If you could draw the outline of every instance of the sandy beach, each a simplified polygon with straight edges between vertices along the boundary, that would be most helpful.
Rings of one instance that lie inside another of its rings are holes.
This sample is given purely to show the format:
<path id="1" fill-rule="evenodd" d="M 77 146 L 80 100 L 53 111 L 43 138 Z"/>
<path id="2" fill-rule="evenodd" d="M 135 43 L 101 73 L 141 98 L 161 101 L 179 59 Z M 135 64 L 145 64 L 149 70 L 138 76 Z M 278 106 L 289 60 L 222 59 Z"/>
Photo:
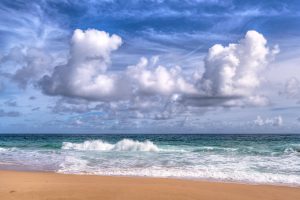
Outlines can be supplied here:
<path id="1" fill-rule="evenodd" d="M 273 186 L 269 185 L 254 185 L 227 183 L 207 182 L 203 181 L 183 180 L 155 178 L 121 177 L 82 175 L 68 175 L 52 173 L 36 172 L 29 172 L 5 171 L 0 171 L 0 200 L 60 200 L 64 199 L 81 200 L 97 200 L 101 199 L 110 200 L 117 199 L 136 200 L 161 199 L 165 200 L 194 199 L 200 199 L 207 200 L 211 199 L 218 200 L 248 200 L 252 199 L 267 200 L 300 200 L 300 187 Z"/>

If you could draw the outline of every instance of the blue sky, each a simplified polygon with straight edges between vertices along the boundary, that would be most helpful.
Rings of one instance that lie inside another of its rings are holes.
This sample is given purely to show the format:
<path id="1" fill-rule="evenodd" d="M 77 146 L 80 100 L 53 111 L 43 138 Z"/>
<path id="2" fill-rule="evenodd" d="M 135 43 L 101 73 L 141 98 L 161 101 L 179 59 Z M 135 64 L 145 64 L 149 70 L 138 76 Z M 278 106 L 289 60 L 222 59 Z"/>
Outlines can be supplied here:
<path id="1" fill-rule="evenodd" d="M 71 1 L 67 0 L 55 1 L 10 1 L 2 0 L 0 7 L 0 133 L 164 133 L 298 133 L 300 126 L 300 68 L 300 2 L 296 0 L 285 1 L 273 0 L 264 1 L 204 0 L 167 0 L 121 1 L 113 0 L 93 1 Z"/>

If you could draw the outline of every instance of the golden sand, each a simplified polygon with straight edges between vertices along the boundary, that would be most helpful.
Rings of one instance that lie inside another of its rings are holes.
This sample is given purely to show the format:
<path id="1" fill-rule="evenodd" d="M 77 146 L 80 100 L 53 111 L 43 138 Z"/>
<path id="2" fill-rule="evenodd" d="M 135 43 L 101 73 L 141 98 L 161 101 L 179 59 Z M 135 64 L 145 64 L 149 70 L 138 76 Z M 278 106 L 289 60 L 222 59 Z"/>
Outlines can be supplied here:
<path id="1" fill-rule="evenodd" d="M 215 200 L 277 200 L 300 200 L 300 187 L 273 186 L 269 185 L 254 185 L 227 183 L 222 183 L 199 181 L 170 179 L 154 178 L 118 177 L 83 175 L 68 175 L 52 173 L 32 172 L 0 171 L 0 199 L 5 200 L 70 200 L 147 200 L 167 200 L 192 199 Z"/>

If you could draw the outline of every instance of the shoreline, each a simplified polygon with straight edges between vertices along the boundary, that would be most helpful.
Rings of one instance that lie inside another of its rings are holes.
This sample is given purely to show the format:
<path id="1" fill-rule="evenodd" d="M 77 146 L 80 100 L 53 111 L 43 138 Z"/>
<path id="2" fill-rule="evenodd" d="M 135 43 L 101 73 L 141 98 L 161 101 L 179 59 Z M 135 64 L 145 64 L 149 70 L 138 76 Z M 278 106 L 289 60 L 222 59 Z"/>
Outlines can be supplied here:
<path id="1" fill-rule="evenodd" d="M 14 168 L 6 167 L 8 168 L 3 167 L 6 165 L 2 165 L 4 166 L 0 167 L 0 172 L 2 171 L 15 172 L 22 172 L 27 173 L 25 172 L 34 173 L 50 173 L 66 175 L 83 176 L 97 176 L 102 177 L 131 178 L 135 178 L 156 179 L 165 179 L 189 181 L 196 181 L 203 182 L 218 183 L 233 184 L 244 185 L 248 185 L 269 186 L 280 186 L 285 187 L 300 188 L 300 183 L 298 184 L 273 183 L 265 183 L 245 181 L 225 180 L 209 178 L 200 178 L 180 177 L 169 177 L 149 176 L 129 175 L 113 175 L 97 174 L 79 173 L 75 174 L 69 173 L 63 173 L 51 170 L 36 170 L 20 168 L 16 167 Z M 12 166 L 9 164 L 5 166 Z M 1 166 L 1 161 L 0 164 Z"/>
<path id="2" fill-rule="evenodd" d="M 0 196 L 4 199 L 40 200 L 41 199 L 87 199 L 91 200 L 102 199 L 130 199 L 134 200 L 141 199 L 223 199 L 237 200 L 262 199 L 270 200 L 275 199 L 296 200 L 300 199 L 300 187 L 275 185 L 253 184 L 233 183 L 188 179 L 166 178 L 115 176 L 85 175 L 63 174 L 52 172 L 20 171 L 0 170 Z"/>
<path id="3" fill-rule="evenodd" d="M 299 188 L 300 188 L 300 182 L 298 185 L 279 183 L 263 183 L 255 182 L 239 181 L 231 180 L 233 181 L 217 179 L 209 178 L 200 178 L 180 177 L 169 177 L 149 176 L 129 175 L 111 175 L 91 174 L 83 174 L 85 173 L 79 174 L 63 173 L 52 171 L 36 171 L 28 170 L 30 171 L 16 170 L 7 170 L 10 171 L 30 172 L 40 172 L 60 174 L 68 175 L 89 176 L 111 177 L 128 178 L 136 178 L 155 179 L 164 179 L 177 180 L 201 182 L 216 183 L 232 184 L 245 185 L 265 186 L 273 186 Z"/>
<path id="4" fill-rule="evenodd" d="M 6 165 L 5 164 L 0 167 L 0 172 L 2 171 L 15 172 L 22 172 L 27 173 L 25 172 L 34 173 L 50 173 L 66 175 L 83 176 L 92 176 L 109 177 L 130 178 L 161 179 L 181 180 L 192 181 L 206 182 L 217 183 L 233 184 L 246 185 L 251 185 L 272 186 L 279 186 L 296 188 L 300 188 L 300 183 L 298 184 L 273 183 L 265 183 L 245 181 L 225 180 L 209 178 L 202 178 L 182 177 L 166 177 L 160 176 L 162 177 L 156 176 L 149 176 L 129 175 L 113 175 L 97 174 L 79 173 L 75 174 L 69 173 L 64 173 L 51 170 L 39 170 L 33 169 L 35 170 L 15 167 L 16 168 L 11 168 L 11 163 L 10 163 Z M 5 166 L 10 166 L 6 168 Z M 2 164 L 0 161 L 0 165 Z"/>

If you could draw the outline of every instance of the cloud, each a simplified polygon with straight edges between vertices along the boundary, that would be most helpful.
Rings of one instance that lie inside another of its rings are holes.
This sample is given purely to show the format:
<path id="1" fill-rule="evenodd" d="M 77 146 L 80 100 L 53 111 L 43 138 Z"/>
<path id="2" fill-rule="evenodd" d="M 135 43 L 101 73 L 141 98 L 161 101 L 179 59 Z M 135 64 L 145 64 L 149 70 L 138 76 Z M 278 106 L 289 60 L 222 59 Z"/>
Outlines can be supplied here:
<path id="1" fill-rule="evenodd" d="M 4 0 L 0 2 L 1 13 L 0 11 L 0 18 L 2 19 L 0 23 L 1 34 L 0 41 L 1 47 L 0 51 L 5 51 L 8 49 L 15 47 L 16 44 L 21 45 L 28 46 L 32 46 L 52 48 L 55 47 L 58 51 L 62 46 L 59 40 L 66 37 L 67 31 L 61 28 L 57 20 L 58 14 L 53 12 L 51 14 L 47 11 L 47 7 L 48 1 L 34 1 L 28 2 L 24 1 L 20 2 L 13 2 Z"/>
<path id="2" fill-rule="evenodd" d="M 19 117 L 21 114 L 19 112 L 15 111 L 6 111 L 2 109 L 0 109 L 0 117 Z"/>
<path id="3" fill-rule="evenodd" d="M 247 106 L 266 106 L 270 104 L 270 101 L 266 96 L 262 95 L 253 95 L 251 96 L 242 98 L 232 99 L 228 101 L 224 102 L 223 106 L 228 107 L 234 107 L 238 106 L 242 107 Z"/>
<path id="4" fill-rule="evenodd" d="M 44 75 L 47 71 L 51 69 L 51 66 L 54 61 L 51 55 L 47 53 L 42 49 L 33 47 L 18 46 L 13 48 L 5 55 L 0 59 L 0 66 L 2 70 L 7 71 L 7 73 L 5 73 L 5 77 L 8 78 L 17 83 L 20 88 L 25 89 L 29 83 L 34 83 Z M 16 69 L 13 71 L 10 69 Z"/>
<path id="5" fill-rule="evenodd" d="M 94 106 L 90 106 L 90 102 L 85 100 L 79 99 L 66 98 L 62 98 L 58 100 L 57 100 L 54 106 L 49 106 L 53 113 L 61 114 L 62 113 L 86 113 L 95 110 L 99 109 L 99 107 L 98 105 Z"/>
<path id="6" fill-rule="evenodd" d="M 17 102 L 11 99 L 6 101 L 3 103 L 7 106 L 12 107 L 17 107 Z"/>
<path id="7" fill-rule="evenodd" d="M 33 84 L 52 69 L 60 59 L 64 53 L 67 43 L 65 39 L 69 33 L 65 26 L 59 26 L 61 25 L 58 19 L 58 14 L 52 10 L 51 11 L 47 1 L 35 1 L 29 2 L 23 1 L 13 2 L 4 0 L 0 2 L 0 18 L 2 19 L 0 23 L 0 47 L 0 75 L 13 81 L 22 89 L 26 89 L 29 83 L 33 83 Z"/>
<path id="8" fill-rule="evenodd" d="M 257 93 L 257 90 L 261 85 L 263 77 L 261 75 L 269 63 L 279 51 L 278 45 L 271 49 L 271 48 L 267 46 L 267 41 L 262 34 L 252 30 L 247 32 L 244 38 L 237 43 L 233 43 L 226 46 L 219 44 L 212 46 L 209 50 L 205 59 L 204 70 L 203 74 L 196 83 L 195 86 L 198 90 L 198 94 L 190 95 L 185 95 L 179 99 L 188 105 L 204 107 L 209 106 L 222 106 L 226 107 L 243 106 L 264 106 L 269 104 L 269 99 L 265 96 Z"/>
<path id="9" fill-rule="evenodd" d="M 289 98 L 293 98 L 293 99 L 297 98 L 297 100 L 300 96 L 300 83 L 298 79 L 294 77 L 293 77 L 286 81 L 286 82 L 282 91 L 279 92 L 280 95 L 283 95 Z"/>
<path id="10" fill-rule="evenodd" d="M 283 118 L 280 116 L 275 117 L 271 118 L 266 118 L 264 119 L 260 116 L 256 116 L 258 117 L 254 120 L 254 124 L 258 126 L 282 126 L 283 122 Z"/>
<path id="11" fill-rule="evenodd" d="M 106 72 L 110 64 L 110 56 L 111 52 L 117 50 L 122 43 L 122 39 L 116 35 L 110 35 L 106 32 L 93 29 L 89 29 L 85 31 L 78 29 L 74 31 L 71 41 L 70 57 L 66 65 L 57 66 L 51 76 L 45 75 L 40 82 L 40 84 L 44 92 L 49 95 L 58 95 L 81 98 L 91 100 L 103 101 L 112 100 L 118 100 L 123 98 L 128 90 L 122 76 L 115 74 Z"/>
<path id="12" fill-rule="evenodd" d="M 78 119 L 77 119 L 73 121 L 72 120 L 71 125 L 78 127 L 82 126 L 83 124 L 84 126 L 84 122 L 82 120 Z"/>
<path id="13" fill-rule="evenodd" d="M 263 35 L 255 31 L 248 31 L 243 39 L 239 41 L 239 43 L 229 45 L 225 47 L 219 44 L 214 45 L 209 49 L 208 54 L 205 59 L 205 71 L 201 79 L 198 83 L 198 87 L 206 94 L 210 96 L 248 96 L 252 95 L 253 91 L 261 85 L 261 78 L 259 74 L 266 66 L 270 60 L 278 51 L 277 49 L 271 50 L 267 47 L 267 42 Z"/>
<path id="14" fill-rule="evenodd" d="M 41 51 L 37 49 L 29 49 L 26 56 L 25 66 L 24 66 L 16 71 L 12 78 L 12 79 L 18 83 L 20 87 L 24 88 L 28 85 L 28 81 L 35 80 L 45 73 L 46 72 L 53 61 L 51 56 L 46 54 Z"/>
<path id="15" fill-rule="evenodd" d="M 152 95 L 161 95 L 165 96 L 175 94 L 173 93 L 178 93 L 182 94 L 185 93 L 189 94 L 193 94 L 197 93 L 197 91 L 193 84 L 186 81 L 182 74 L 181 67 L 177 66 L 171 68 L 167 68 L 161 65 L 154 67 L 149 66 L 149 62 L 146 58 L 142 57 L 137 65 L 128 67 L 127 72 L 128 77 L 132 80 L 138 92 L 147 95 L 147 94 Z M 157 59 L 153 59 L 155 60 L 154 66 L 157 61 Z"/>
<path id="16" fill-rule="evenodd" d="M 224 46 L 217 44 L 210 48 L 205 59 L 204 71 L 202 75 L 195 76 L 199 69 L 184 72 L 180 66 L 164 66 L 159 63 L 159 57 L 154 57 L 149 60 L 143 56 L 136 65 L 128 66 L 125 70 L 117 71 L 109 69 L 111 62 L 111 53 L 119 48 L 123 41 L 118 35 L 110 35 L 103 31 L 92 29 L 84 31 L 78 29 L 74 31 L 71 41 L 70 57 L 66 65 L 57 66 L 51 75 L 44 76 L 39 82 L 42 89 L 45 94 L 98 102 L 125 102 L 117 105 L 128 105 L 122 108 L 148 112 L 149 108 L 140 105 L 151 105 L 152 114 L 147 115 L 154 119 L 162 119 L 171 118 L 173 113 L 165 112 L 166 105 L 170 104 L 182 111 L 182 106 L 203 107 L 211 107 L 220 106 L 224 107 L 265 106 L 270 102 L 266 96 L 257 94 L 256 90 L 260 87 L 262 80 L 261 74 L 268 64 L 278 52 L 278 46 L 272 49 L 267 46 L 267 42 L 263 35 L 255 31 L 248 31 L 243 39 L 237 43 Z M 72 104 L 57 102 L 54 111 L 59 113 L 63 111 L 74 112 L 83 112 L 93 109 L 86 104 Z"/>

